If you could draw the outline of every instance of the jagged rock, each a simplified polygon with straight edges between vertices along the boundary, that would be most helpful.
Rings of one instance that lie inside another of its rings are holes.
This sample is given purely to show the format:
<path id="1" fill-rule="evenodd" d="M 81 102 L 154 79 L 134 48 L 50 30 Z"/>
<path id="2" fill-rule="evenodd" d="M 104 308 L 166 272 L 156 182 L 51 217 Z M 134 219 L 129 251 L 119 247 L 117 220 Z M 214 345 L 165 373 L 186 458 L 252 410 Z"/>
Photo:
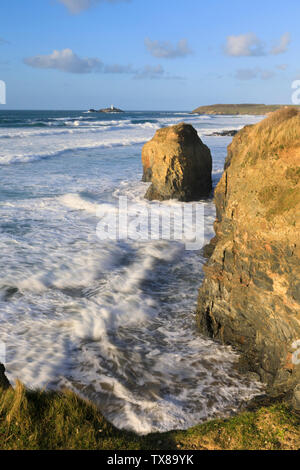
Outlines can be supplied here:
<path id="1" fill-rule="evenodd" d="M 152 182 L 145 196 L 148 200 L 158 199 L 156 200 L 176 199 L 183 201 L 189 201 L 198 200 L 209 195 L 212 188 L 211 172 L 212 170 L 212 160 L 209 148 L 203 144 L 196 131 L 190 124 L 181 123 L 180 124 L 164 128 L 158 130 L 153 138 L 149 142 L 144 145 L 142 152 L 143 174 L 143 182 Z"/>
<path id="2" fill-rule="evenodd" d="M 256 372 L 268 385 L 269 392 L 274 396 L 291 391 L 300 380 L 300 366 L 293 361 L 293 342 L 300 339 L 300 129 L 300 113 L 295 109 L 284 109 L 275 112 L 260 123 L 253 126 L 247 126 L 236 135 L 229 147 L 224 173 L 215 191 L 217 215 L 215 226 L 216 237 L 210 250 L 211 256 L 204 269 L 205 279 L 199 292 L 197 318 L 201 331 L 228 344 L 234 345 L 242 354 L 242 360 L 248 370 Z"/>
<path id="3" fill-rule="evenodd" d="M 5 368 L 3 364 L 0 364 L 0 389 L 4 390 L 10 387 L 10 384 L 5 374 Z"/>
<path id="4" fill-rule="evenodd" d="M 209 134 L 207 135 L 214 136 L 234 136 L 239 132 L 236 130 L 226 130 L 222 131 L 219 131 L 211 133 L 213 134 Z"/>

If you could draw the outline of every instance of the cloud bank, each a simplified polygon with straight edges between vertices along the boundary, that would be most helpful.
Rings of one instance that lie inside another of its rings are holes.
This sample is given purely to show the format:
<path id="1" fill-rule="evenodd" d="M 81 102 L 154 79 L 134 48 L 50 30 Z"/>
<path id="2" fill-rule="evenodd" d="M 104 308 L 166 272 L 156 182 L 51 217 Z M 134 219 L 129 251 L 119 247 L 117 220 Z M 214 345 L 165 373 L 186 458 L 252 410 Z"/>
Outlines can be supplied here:
<path id="1" fill-rule="evenodd" d="M 127 2 L 131 0 L 56 0 L 60 3 L 61 3 L 66 6 L 71 13 L 76 14 L 88 9 L 98 3 L 114 3 Z"/>
<path id="2" fill-rule="evenodd" d="M 232 35 L 227 37 L 226 43 L 224 49 L 225 53 L 229 56 L 236 57 L 265 56 L 269 53 L 273 55 L 277 55 L 286 52 L 289 45 L 291 41 L 290 34 L 287 32 L 280 37 L 278 44 L 273 47 L 270 52 L 266 52 L 264 43 L 253 33 L 249 33 L 238 35 Z"/>
<path id="3" fill-rule="evenodd" d="M 153 41 L 147 37 L 144 42 L 147 50 L 149 51 L 151 55 L 157 58 L 163 58 L 172 59 L 181 57 L 185 57 L 192 53 L 192 52 L 188 45 L 187 39 L 182 39 L 178 41 L 177 45 L 174 46 L 171 42 L 167 41 L 161 41 L 155 40 Z"/>
<path id="4" fill-rule="evenodd" d="M 245 34 L 228 36 L 225 47 L 225 53 L 230 56 L 236 57 L 249 56 L 261 56 L 265 55 L 264 46 L 260 39 L 253 33 L 247 33 Z"/>
<path id="5" fill-rule="evenodd" d="M 55 49 L 50 55 L 38 55 L 23 59 L 25 64 L 34 68 L 43 69 L 52 69 L 67 73 L 78 74 L 98 73 L 109 74 L 126 74 L 130 75 L 135 79 L 172 79 L 177 80 L 183 78 L 178 76 L 173 76 L 167 73 L 161 65 L 146 65 L 141 68 L 135 68 L 130 64 L 126 65 L 116 64 L 105 64 L 98 58 L 82 58 L 80 57 L 70 49 L 64 49 L 60 51 Z"/>
<path id="6" fill-rule="evenodd" d="M 39 55 L 27 58 L 24 59 L 24 63 L 30 66 L 35 68 L 46 69 L 54 69 L 69 73 L 84 74 L 94 72 L 100 72 L 103 68 L 103 63 L 99 59 L 95 58 L 81 58 L 70 49 L 64 49 L 60 51 L 54 50 L 52 54 L 46 55 Z"/>

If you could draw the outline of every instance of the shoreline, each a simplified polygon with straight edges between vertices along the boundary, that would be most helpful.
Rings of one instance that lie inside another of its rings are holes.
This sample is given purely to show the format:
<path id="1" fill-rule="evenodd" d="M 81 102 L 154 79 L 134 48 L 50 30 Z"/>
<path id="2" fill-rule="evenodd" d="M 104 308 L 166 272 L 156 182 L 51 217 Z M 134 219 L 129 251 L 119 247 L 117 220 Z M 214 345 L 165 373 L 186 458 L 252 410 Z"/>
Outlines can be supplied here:
<path id="1" fill-rule="evenodd" d="M 235 431 L 245 419 L 251 422 L 257 419 L 260 413 L 270 413 L 275 415 L 283 413 L 292 420 L 293 413 L 285 402 L 276 401 L 274 405 L 261 406 L 260 399 L 261 398 L 257 397 L 257 403 L 255 397 L 249 404 L 250 408 L 255 408 L 239 412 L 231 418 L 221 419 L 209 419 L 203 423 L 183 431 L 170 431 L 166 433 L 159 433 L 165 441 L 163 445 L 171 440 L 178 439 L 178 435 L 186 443 L 191 433 L 199 439 L 199 436 L 204 436 L 207 432 L 212 434 L 215 427 L 222 428 L 227 435 L 228 429 L 234 426 Z M 26 391 L 21 386 L 17 384 L 15 393 L 11 391 L 8 393 L 22 396 L 22 400 L 28 401 L 32 409 L 36 406 L 34 402 L 40 403 L 44 401 L 54 402 L 58 405 L 61 401 L 68 406 L 70 405 L 69 401 L 71 401 L 72 407 L 75 403 L 76 413 L 80 413 L 88 407 L 90 415 L 94 414 L 95 419 L 99 422 L 103 423 L 103 427 L 109 429 L 109 439 L 114 439 L 116 435 L 121 439 L 126 440 L 126 445 L 132 446 L 132 441 L 136 445 L 143 445 L 147 446 L 149 442 L 153 440 L 158 433 L 149 434 L 145 437 L 138 437 L 135 434 L 133 440 L 129 440 L 128 432 L 119 430 L 105 420 L 98 409 L 93 405 L 77 397 L 69 392 L 65 394 L 57 392 Z M 278 442 L 274 448 L 288 444 Z M 2 422 L 11 414 L 9 410 Z M 270 401 L 266 395 L 262 400 Z M 115 449 L 115 442 L 112 447 L 106 447 L 110 449 Z M 268 446 L 272 444 L 267 439 Z M 237 448 L 242 448 L 240 442 Z M 203 448 L 202 444 L 199 444 L 200 448 Z M 4 424 L 3 431 L 6 432 Z M 87 422 L 87 426 L 92 423 Z M 274 436 L 272 436 L 272 441 L 274 441 Z M 147 438 L 151 439 L 148 442 Z M 101 445 L 103 444 L 101 439 Z"/>
<path id="2" fill-rule="evenodd" d="M 5 450 L 134 450 L 174 450 L 178 451 L 189 450 L 299 450 L 299 416 L 284 402 L 276 401 L 259 405 L 253 402 L 251 410 L 244 410 L 226 419 L 213 419 L 184 430 L 177 430 L 161 433 L 153 433 L 143 436 L 127 431 L 118 430 L 104 418 L 96 406 L 68 391 L 63 392 L 27 391 L 19 381 L 15 388 L 0 392 L 0 449 Z"/>

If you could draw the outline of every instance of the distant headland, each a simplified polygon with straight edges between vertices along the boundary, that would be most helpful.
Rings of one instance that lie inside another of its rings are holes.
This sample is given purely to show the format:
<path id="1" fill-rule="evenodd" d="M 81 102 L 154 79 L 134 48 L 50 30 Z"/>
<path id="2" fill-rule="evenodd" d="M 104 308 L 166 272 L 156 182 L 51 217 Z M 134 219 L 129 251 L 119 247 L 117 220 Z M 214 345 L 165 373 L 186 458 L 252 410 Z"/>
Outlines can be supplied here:
<path id="1" fill-rule="evenodd" d="M 255 115 L 264 115 L 282 108 L 291 107 L 296 107 L 291 105 L 276 105 L 254 104 L 214 104 L 216 105 L 201 106 L 192 111 L 193 114 L 201 114 L 224 115 L 244 115 L 248 114 Z"/>
<path id="2" fill-rule="evenodd" d="M 93 113 L 97 112 L 104 113 L 123 113 L 124 111 L 111 105 L 111 107 L 107 108 L 99 109 L 101 110 L 89 109 L 89 111 L 87 112 Z"/>

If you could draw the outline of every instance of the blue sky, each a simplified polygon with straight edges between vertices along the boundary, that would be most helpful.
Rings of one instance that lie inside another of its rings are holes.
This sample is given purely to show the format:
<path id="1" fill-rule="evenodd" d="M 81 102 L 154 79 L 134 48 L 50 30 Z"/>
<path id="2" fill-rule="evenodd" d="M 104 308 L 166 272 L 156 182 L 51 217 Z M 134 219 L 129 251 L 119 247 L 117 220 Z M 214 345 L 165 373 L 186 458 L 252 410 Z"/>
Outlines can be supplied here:
<path id="1" fill-rule="evenodd" d="M 0 105 L 0 109 L 83 109 L 113 105 L 132 110 L 189 110 L 203 104 L 248 102 L 271 103 L 291 103 L 291 82 L 300 76 L 299 54 L 300 38 L 299 20 L 300 4 L 298 0 L 253 0 L 246 2 L 235 0 L 127 0 L 11 0 L 0 3 L 0 79 L 7 83 L 7 105 Z"/>

